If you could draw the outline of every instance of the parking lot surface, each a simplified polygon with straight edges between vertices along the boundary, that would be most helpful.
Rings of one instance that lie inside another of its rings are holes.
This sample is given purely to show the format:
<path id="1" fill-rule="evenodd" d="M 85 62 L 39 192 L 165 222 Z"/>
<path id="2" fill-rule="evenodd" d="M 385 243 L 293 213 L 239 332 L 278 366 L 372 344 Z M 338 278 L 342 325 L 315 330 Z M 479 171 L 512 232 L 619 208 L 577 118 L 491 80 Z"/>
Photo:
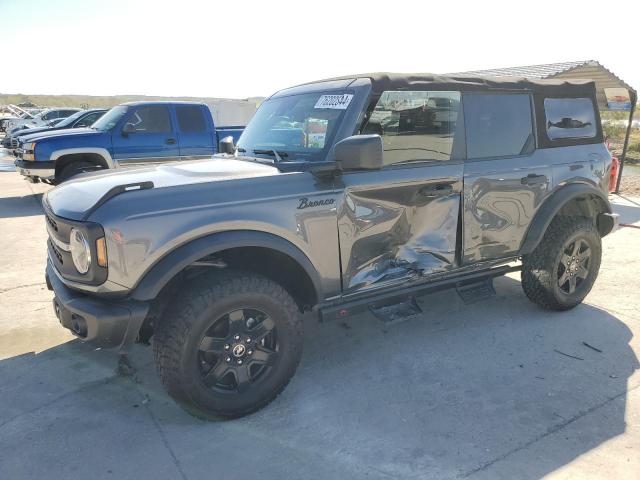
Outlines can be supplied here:
<path id="1" fill-rule="evenodd" d="M 496 280 L 496 297 L 467 306 L 451 291 L 420 298 L 424 315 L 388 327 L 367 313 L 334 323 L 318 324 L 310 318 L 305 325 L 305 352 L 299 370 L 286 390 L 266 409 L 240 420 L 207 422 L 189 416 L 166 395 L 156 375 L 149 346 L 136 346 L 131 357 L 137 373 L 128 378 L 117 375 L 115 354 L 79 342 L 59 326 L 51 307 L 52 294 L 44 286 L 45 232 L 40 201 L 48 186 L 29 184 L 10 168 L 9 159 L 0 160 L 0 479 L 44 478 L 51 479 L 117 478 L 122 479 L 469 479 L 599 478 L 636 479 L 640 477 L 640 341 L 640 281 L 640 228 L 624 227 L 603 240 L 604 253 L 600 278 L 583 305 L 564 313 L 546 312 L 531 304 L 522 293 L 517 274 Z M 640 198 L 611 197 L 625 224 L 640 226 Z"/>

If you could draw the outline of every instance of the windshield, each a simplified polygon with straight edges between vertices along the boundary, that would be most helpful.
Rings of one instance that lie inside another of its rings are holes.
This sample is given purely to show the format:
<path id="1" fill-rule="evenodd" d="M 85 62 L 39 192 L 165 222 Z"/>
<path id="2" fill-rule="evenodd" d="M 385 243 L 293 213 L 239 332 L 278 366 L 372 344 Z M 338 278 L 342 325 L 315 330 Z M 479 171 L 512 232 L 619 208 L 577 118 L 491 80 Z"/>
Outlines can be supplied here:
<path id="1" fill-rule="evenodd" d="M 65 126 L 70 125 L 73 123 L 80 117 L 86 113 L 85 111 L 79 111 L 70 116 L 63 119 L 56 124 L 59 126 Z"/>
<path id="2" fill-rule="evenodd" d="M 333 93 L 329 94 L 319 92 L 270 99 L 262 104 L 238 141 L 238 152 L 255 155 L 274 150 L 288 161 L 314 161 L 323 160 L 345 112 L 354 94 Z"/>
<path id="3" fill-rule="evenodd" d="M 100 131 L 106 131 L 112 129 L 124 115 L 127 111 L 128 107 L 124 106 L 116 106 L 108 111 L 90 127 Z"/>

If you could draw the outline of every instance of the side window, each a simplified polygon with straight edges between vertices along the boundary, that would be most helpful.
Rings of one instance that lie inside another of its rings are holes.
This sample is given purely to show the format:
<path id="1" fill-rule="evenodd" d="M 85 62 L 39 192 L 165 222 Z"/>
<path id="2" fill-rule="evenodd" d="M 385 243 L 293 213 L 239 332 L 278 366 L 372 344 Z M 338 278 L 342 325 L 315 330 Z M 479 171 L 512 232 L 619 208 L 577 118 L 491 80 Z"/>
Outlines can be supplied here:
<path id="1" fill-rule="evenodd" d="M 534 139 L 532 123 L 531 101 L 529 94 L 467 94 L 464 98 L 465 123 L 467 136 L 467 158 L 473 159 L 523 155 L 532 152 L 534 147 Z"/>
<path id="2" fill-rule="evenodd" d="M 47 121 L 57 118 L 57 112 L 55 111 L 51 111 L 53 112 L 48 112 L 42 115 L 42 120 Z"/>
<path id="3" fill-rule="evenodd" d="M 198 133 L 206 131 L 205 119 L 203 115 L 202 108 L 198 106 L 176 106 L 176 114 L 180 131 L 187 133 Z"/>
<path id="4" fill-rule="evenodd" d="M 140 107 L 133 112 L 125 124 L 133 125 L 133 132 L 144 133 L 166 133 L 171 132 L 171 127 L 169 113 L 167 108 L 162 106 L 148 106 L 146 107 Z"/>
<path id="5" fill-rule="evenodd" d="M 366 124 L 360 131 L 364 134 L 378 134 L 382 136 L 384 152 L 384 165 L 416 161 L 445 161 L 451 158 L 460 104 L 460 92 L 450 91 L 384 91 Z"/>
<path id="6" fill-rule="evenodd" d="M 595 112 L 592 101 L 587 98 L 546 98 L 544 101 L 547 134 L 550 140 L 570 138 L 591 138 L 596 136 Z"/>

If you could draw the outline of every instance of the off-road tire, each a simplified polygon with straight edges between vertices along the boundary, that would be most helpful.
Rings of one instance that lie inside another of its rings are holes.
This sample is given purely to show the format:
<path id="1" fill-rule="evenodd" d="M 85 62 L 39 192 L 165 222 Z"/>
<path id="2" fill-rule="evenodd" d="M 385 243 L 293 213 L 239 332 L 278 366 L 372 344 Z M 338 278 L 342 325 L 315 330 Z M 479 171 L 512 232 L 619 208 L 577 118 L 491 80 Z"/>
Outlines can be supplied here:
<path id="1" fill-rule="evenodd" d="M 558 216 L 552 220 L 541 242 L 531 254 L 523 256 L 522 265 L 521 281 L 524 292 L 531 301 L 546 309 L 561 311 L 570 309 L 581 303 L 591 289 L 596 279 L 600 265 L 602 252 L 601 239 L 592 219 L 581 217 Z M 559 285 L 559 263 L 564 252 L 563 248 L 574 239 L 581 239 L 588 244 L 591 252 L 588 267 L 588 274 L 575 289 L 574 293 L 566 293 Z"/>
<path id="2" fill-rule="evenodd" d="M 53 185 L 58 185 L 70 179 L 75 176 L 88 170 L 96 170 L 96 165 L 90 162 L 86 161 L 75 161 L 62 168 L 60 172 L 52 182 Z"/>
<path id="3" fill-rule="evenodd" d="M 153 345 L 156 367 L 162 382 L 172 398 L 190 413 L 201 418 L 234 418 L 246 415 L 263 408 L 280 394 L 296 371 L 302 353 L 303 339 L 302 315 L 292 296 L 277 283 L 253 272 L 224 270 L 208 272 L 188 282 L 176 295 L 175 299 L 165 311 L 155 326 Z M 205 385 L 198 366 L 198 352 L 201 339 L 214 320 L 238 308 L 258 308 L 268 313 L 274 321 L 279 343 L 278 355 L 274 364 L 259 383 L 253 384 L 241 392 L 219 392 Z"/>

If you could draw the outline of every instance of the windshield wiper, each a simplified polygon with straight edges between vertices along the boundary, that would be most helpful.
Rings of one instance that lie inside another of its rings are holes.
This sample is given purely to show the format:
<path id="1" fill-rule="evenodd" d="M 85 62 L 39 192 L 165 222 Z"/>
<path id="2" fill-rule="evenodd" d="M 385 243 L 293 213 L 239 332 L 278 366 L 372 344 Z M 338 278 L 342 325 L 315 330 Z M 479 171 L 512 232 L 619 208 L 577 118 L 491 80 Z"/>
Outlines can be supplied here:
<path id="1" fill-rule="evenodd" d="M 253 152 L 255 154 L 265 154 L 274 156 L 275 158 L 274 164 L 277 166 L 278 164 L 282 162 L 282 158 L 284 158 L 288 157 L 288 153 L 284 152 L 278 152 L 277 150 L 273 149 L 254 149 Z"/>

